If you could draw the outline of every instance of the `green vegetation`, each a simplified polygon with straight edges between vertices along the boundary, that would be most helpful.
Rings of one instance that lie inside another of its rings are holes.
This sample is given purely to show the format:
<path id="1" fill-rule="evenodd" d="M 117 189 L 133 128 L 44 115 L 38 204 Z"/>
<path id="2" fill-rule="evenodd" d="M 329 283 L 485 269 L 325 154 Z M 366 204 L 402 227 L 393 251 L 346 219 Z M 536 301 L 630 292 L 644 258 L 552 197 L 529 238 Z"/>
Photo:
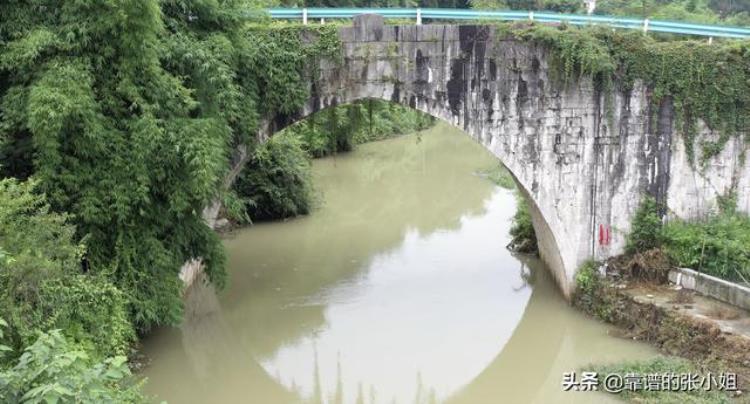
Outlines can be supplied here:
<path id="1" fill-rule="evenodd" d="M 352 150 L 356 145 L 424 129 L 433 124 L 435 119 L 400 105 L 378 100 L 368 100 L 361 102 L 333 107 L 317 113 L 305 120 L 292 125 L 273 137 L 267 142 L 257 147 L 232 189 L 241 203 L 241 213 L 230 215 L 240 223 L 258 220 L 269 220 L 291 217 L 308 213 L 312 207 L 314 194 L 311 181 L 309 157 L 320 157 Z"/>
<path id="2" fill-rule="evenodd" d="M 234 189 L 243 201 L 248 216 L 254 220 L 264 220 L 291 217 L 308 213 L 311 207 L 312 189 L 309 160 L 300 140 L 289 133 L 275 135 L 265 144 L 258 146 L 234 185 Z"/>
<path id="3" fill-rule="evenodd" d="M 40 333 L 35 342 L 24 349 L 23 353 L 14 365 L 7 367 L 0 364 L 0 401 L 11 404 L 18 403 L 49 403 L 66 402 L 89 403 L 145 403 L 146 399 L 139 391 L 140 385 L 131 381 L 131 375 L 124 356 L 119 356 L 100 361 L 93 360 L 86 352 L 69 343 L 59 330 L 53 330 L 48 333 Z M 2 327 L 8 325 L 0 318 L 0 344 L 3 336 Z M 0 354 L 12 351 L 8 346 L 0 345 Z"/>
<path id="4" fill-rule="evenodd" d="M 644 252 L 658 247 L 662 239 L 662 222 L 658 204 L 653 197 L 645 196 L 641 202 L 636 212 L 632 222 L 631 232 L 627 236 L 625 249 L 627 253 L 631 253 Z"/>
<path id="5" fill-rule="evenodd" d="M 204 222 L 200 212 L 211 200 L 227 193 L 221 188 L 231 148 L 242 143 L 254 148 L 259 118 L 295 111 L 308 96 L 303 67 L 316 57 L 334 57 L 339 50 L 335 26 L 309 27 L 306 41 L 301 40 L 301 27 L 272 27 L 248 23 L 243 15 L 249 5 L 241 0 L 215 2 L 154 0 L 111 2 L 97 0 L 54 6 L 15 2 L 0 2 L 0 204 L 0 316 L 8 319 L 7 343 L 13 353 L 0 362 L 3 367 L 19 360 L 3 379 L 11 402 L 25 394 L 70 400 L 70 394 L 100 402 L 127 401 L 112 390 L 123 361 L 104 363 L 103 359 L 129 353 L 134 338 L 157 324 L 175 324 L 181 318 L 183 285 L 177 275 L 183 262 L 200 256 L 212 282 L 222 285 L 224 257 L 219 237 Z M 60 355 L 59 371 L 28 361 L 49 351 Z"/>
<path id="6" fill-rule="evenodd" d="M 584 311 L 604 321 L 611 322 L 615 320 L 616 297 L 605 284 L 598 271 L 599 262 L 592 260 L 588 260 L 579 267 L 575 277 L 576 287 L 573 301 L 575 305 Z"/>
<path id="7" fill-rule="evenodd" d="M 553 51 L 552 63 L 558 80 L 565 84 L 572 83 L 581 76 L 592 76 L 600 91 L 608 91 L 616 87 L 624 91 L 632 89 L 636 80 L 641 80 L 649 89 L 653 124 L 662 101 L 669 100 L 673 101 L 678 130 L 683 134 L 689 157 L 695 162 L 695 145 L 700 119 L 711 129 L 716 130 L 720 135 L 716 141 L 701 141 L 701 165 L 717 154 L 731 137 L 739 133 L 747 133 L 750 126 L 747 112 L 750 108 L 750 43 L 738 41 L 721 42 L 710 45 L 704 41 L 681 40 L 677 41 L 660 41 L 633 31 L 615 31 L 601 27 L 588 28 L 556 27 L 534 24 L 502 25 L 501 36 L 510 35 L 545 46 Z M 607 112 L 610 116 L 612 105 L 608 101 Z"/>
<path id="8" fill-rule="evenodd" d="M 663 230 L 663 249 L 674 263 L 679 266 L 692 268 L 705 273 L 735 282 L 750 282 L 750 219 L 747 215 L 723 213 L 695 222 L 676 220 L 667 224 Z"/>
<path id="9" fill-rule="evenodd" d="M 486 178 L 495 184 L 503 188 L 512 190 L 517 188 L 514 180 L 512 176 L 508 170 L 500 163 L 498 163 L 489 168 L 483 170 L 478 174 Z"/>
<path id="10" fill-rule="evenodd" d="M 705 273 L 735 282 L 748 282 L 750 278 L 750 217 L 734 210 L 731 197 L 727 199 L 721 204 L 725 207 L 719 212 L 701 220 L 686 221 L 677 219 L 673 220 L 662 226 L 657 203 L 651 198 L 647 197 L 642 202 L 634 218 L 631 231 L 627 239 L 626 252 L 631 253 L 641 253 L 657 247 L 664 251 L 674 265 L 692 268 Z"/>
<path id="11" fill-rule="evenodd" d="M 523 253 L 538 253 L 538 249 L 537 240 L 527 200 L 522 195 L 520 190 L 516 192 L 517 208 L 512 220 L 512 225 L 509 232 L 512 238 L 510 245 L 511 250 Z"/>
<path id="12" fill-rule="evenodd" d="M 6 341 L 17 353 L 37 339 L 38 330 L 61 329 L 69 340 L 85 347 L 97 358 L 112 354 L 126 354 L 135 334 L 128 316 L 126 296 L 101 274 L 86 273 L 81 270 L 81 260 L 86 252 L 85 246 L 74 241 L 75 228 L 69 224 L 69 216 L 51 212 L 44 196 L 35 192 L 38 185 L 36 181 L 19 182 L 13 179 L 5 179 L 0 181 L 0 316 L 11 322 L 6 335 Z"/>
<path id="13" fill-rule="evenodd" d="M 657 357 L 653 359 L 596 366 L 586 368 L 585 370 L 597 372 L 600 376 L 600 380 L 608 374 L 616 374 L 624 377 L 629 374 L 645 377 L 649 375 L 680 374 L 703 374 L 702 370 L 687 360 L 675 357 Z M 624 390 L 616 396 L 628 402 L 647 403 L 670 403 L 674 404 L 691 403 L 731 403 L 727 394 L 719 391 L 715 387 L 709 392 L 701 388 L 690 391 L 674 391 L 648 390 L 644 388 L 637 390 Z"/>
<path id="14" fill-rule="evenodd" d="M 589 294 L 592 293 L 599 279 L 597 269 L 598 263 L 593 260 L 588 260 L 582 264 L 576 273 L 575 281 L 577 289 L 585 294 Z"/>
<path id="15" fill-rule="evenodd" d="M 750 6 L 747 2 L 731 0 L 680 0 L 676 1 L 660 0 L 609 0 L 598 2 L 596 12 L 601 14 L 642 17 L 648 17 L 653 19 L 686 21 L 699 23 L 720 24 L 744 26 L 750 25 Z"/>
<path id="16" fill-rule="evenodd" d="M 302 42 L 299 27 L 273 29 L 247 25 L 242 16 L 247 4 L 239 0 L 216 3 L 147 0 L 139 3 L 80 3 L 39 13 L 32 5 L 14 2 L 0 4 L 0 103 L 0 157 L 3 176 L 24 179 L 33 175 L 55 211 L 70 212 L 76 240 L 86 240 L 86 270 L 113 283 L 127 300 L 128 317 L 140 332 L 154 325 L 177 322 L 181 314 L 181 283 L 177 276 L 181 264 L 191 257 L 202 257 L 209 277 L 220 285 L 223 279 L 223 251 L 217 235 L 201 220 L 202 208 L 219 193 L 231 145 L 254 142 L 259 117 L 296 110 L 308 96 L 301 69 L 313 58 L 337 53 L 338 41 L 334 27 L 316 26 L 311 31 L 312 42 Z"/>
<path id="17" fill-rule="evenodd" d="M 516 202 L 516 211 L 512 219 L 512 225 L 509 231 L 511 237 L 511 241 L 508 245 L 509 249 L 515 252 L 530 254 L 538 254 L 538 249 L 537 240 L 529 208 L 527 199 L 523 196 L 522 191 L 518 189 L 512 176 L 508 170 L 500 163 L 480 172 L 479 175 L 483 176 L 495 184 L 506 189 L 510 189 L 515 190 Z"/>
<path id="18" fill-rule="evenodd" d="M 74 242 L 75 228 L 69 224 L 69 216 L 52 212 L 44 195 L 37 192 L 38 182 L 34 180 L 20 182 L 14 179 L 1 179 L 0 184 L 0 401 L 6 403 L 69 402 L 146 402 L 139 392 L 139 385 L 131 383 L 125 356 L 136 335 L 128 317 L 126 297 L 106 277 L 81 270 L 82 257 L 86 254 L 86 244 Z"/>
<path id="19" fill-rule="evenodd" d="M 352 150 L 356 145 L 379 140 L 398 135 L 410 133 L 425 129 L 434 124 L 435 118 L 397 104 L 379 100 L 372 99 L 330 108 L 312 115 L 305 120 L 290 126 L 283 132 L 289 132 L 302 140 L 304 149 L 313 157 L 321 157 L 339 152 Z"/>
<path id="20" fill-rule="evenodd" d="M 573 300 L 574 305 L 585 312 L 617 327 L 613 332 L 623 338 L 648 342 L 670 357 L 663 357 L 650 360 L 590 367 L 586 369 L 598 372 L 601 376 L 612 372 L 623 376 L 628 373 L 643 375 L 668 372 L 685 373 L 728 372 L 736 373 L 739 380 L 747 380 L 747 359 L 743 353 L 748 352 L 748 341 L 740 335 L 724 334 L 716 325 L 699 318 L 686 315 L 676 310 L 636 298 L 630 292 L 620 290 L 621 281 L 637 281 L 641 279 L 641 274 L 619 270 L 625 267 L 640 264 L 630 257 L 620 257 L 606 264 L 618 273 L 614 276 L 600 276 L 596 269 L 599 265 L 593 261 L 585 263 L 578 271 L 576 277 L 577 288 Z M 715 384 L 712 392 L 698 391 L 686 392 L 624 391 L 617 396 L 629 402 L 662 403 L 704 403 L 731 402 L 729 396 L 716 390 Z M 679 359 L 672 356 L 682 357 L 688 360 Z"/>

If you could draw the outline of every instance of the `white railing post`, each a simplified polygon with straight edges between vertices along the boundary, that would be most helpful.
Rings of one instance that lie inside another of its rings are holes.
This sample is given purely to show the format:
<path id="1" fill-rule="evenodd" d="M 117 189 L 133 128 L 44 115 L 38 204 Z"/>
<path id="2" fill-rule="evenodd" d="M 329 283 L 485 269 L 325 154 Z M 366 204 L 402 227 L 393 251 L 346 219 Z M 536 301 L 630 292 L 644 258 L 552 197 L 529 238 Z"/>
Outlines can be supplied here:
<path id="1" fill-rule="evenodd" d="M 320 21 L 321 25 L 324 25 L 325 23 L 325 18 L 321 18 Z"/>
<path id="2" fill-rule="evenodd" d="M 530 21 L 534 21 L 534 13 L 533 11 L 529 11 L 529 19 Z"/>
<path id="3" fill-rule="evenodd" d="M 303 8 L 302 13 L 303 24 L 306 25 L 308 24 L 308 13 L 307 8 Z"/>
<path id="4" fill-rule="evenodd" d="M 417 8 L 416 11 L 416 25 L 422 25 L 421 9 L 419 8 Z"/>
<path id="5" fill-rule="evenodd" d="M 644 18 L 643 28 L 643 32 L 646 33 L 648 32 L 649 24 L 649 20 L 647 17 L 645 20 Z"/>

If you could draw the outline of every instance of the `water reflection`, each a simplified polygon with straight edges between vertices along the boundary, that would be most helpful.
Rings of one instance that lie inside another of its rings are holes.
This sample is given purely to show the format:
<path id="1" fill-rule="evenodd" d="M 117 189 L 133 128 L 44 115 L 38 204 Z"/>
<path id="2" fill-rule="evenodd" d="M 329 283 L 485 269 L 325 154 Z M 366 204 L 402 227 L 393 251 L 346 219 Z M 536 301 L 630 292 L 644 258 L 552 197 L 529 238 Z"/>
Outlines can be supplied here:
<path id="1" fill-rule="evenodd" d="M 499 190 L 485 203 L 482 216 L 463 216 L 455 230 L 437 232 L 424 236 L 409 230 L 398 247 L 373 256 L 366 269 L 359 276 L 340 281 L 324 290 L 290 302 L 291 306 L 324 306 L 325 324 L 293 342 L 281 346 L 260 362 L 272 374 L 279 374 L 282 385 L 297 385 L 304 396 L 313 394 L 313 358 L 317 357 L 324 396 L 333 396 L 341 360 L 345 365 L 341 374 L 344 386 L 371 385 L 378 395 L 388 402 L 395 398 L 399 402 L 417 397 L 420 385 L 441 399 L 468 383 L 481 372 L 500 351 L 520 319 L 531 291 L 527 288 L 514 291 L 518 284 L 518 272 L 505 270 L 518 264 L 503 248 L 504 234 L 495 234 L 499 223 L 506 222 L 514 200 L 510 192 Z M 350 388 L 344 395 L 348 402 L 354 402 L 353 392 Z"/>
<path id="2" fill-rule="evenodd" d="M 186 296 L 186 311 L 183 324 L 179 329 L 163 328 L 154 332 L 144 343 L 144 351 L 153 361 L 145 373 L 149 379 L 146 389 L 160 400 L 167 400 L 172 403 L 246 402 L 269 403 L 300 403 L 300 396 L 281 385 L 260 365 L 251 348 L 231 331 L 224 317 L 213 287 L 200 282 L 190 288 Z M 245 400 L 248 394 L 252 391 L 252 400 Z"/>
<path id="3" fill-rule="evenodd" d="M 515 201 L 511 193 L 493 186 L 472 173 L 495 162 L 477 145 L 444 125 L 425 133 L 420 143 L 409 137 L 362 146 L 357 152 L 319 161 L 313 165 L 322 204 L 311 216 L 282 223 L 261 224 L 233 235 L 226 242 L 230 258 L 230 288 L 217 299 L 210 287 L 200 285 L 190 290 L 185 324 L 179 329 L 161 329 L 145 342 L 144 350 L 154 360 L 147 372 L 150 391 L 173 403 L 223 402 L 284 403 L 452 403 L 601 401 L 604 397 L 559 392 L 561 374 L 599 358 L 609 359 L 647 355 L 651 352 L 639 345 L 607 337 L 605 327 L 578 314 L 564 302 L 539 261 L 514 257 L 505 250 L 509 221 Z"/>

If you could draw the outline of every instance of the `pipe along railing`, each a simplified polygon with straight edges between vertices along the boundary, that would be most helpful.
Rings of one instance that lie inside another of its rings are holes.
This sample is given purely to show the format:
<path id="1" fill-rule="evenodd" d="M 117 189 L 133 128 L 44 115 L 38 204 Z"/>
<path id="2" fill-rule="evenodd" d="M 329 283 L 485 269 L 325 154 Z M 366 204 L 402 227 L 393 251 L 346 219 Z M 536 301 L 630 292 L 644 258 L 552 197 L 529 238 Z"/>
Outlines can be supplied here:
<path id="1" fill-rule="evenodd" d="M 349 19 L 361 14 L 378 14 L 386 18 L 415 19 L 418 25 L 422 23 L 422 19 L 443 20 L 515 21 L 528 20 L 546 23 L 566 23 L 574 25 L 604 25 L 617 28 L 638 29 L 644 32 L 655 32 L 712 37 L 741 38 L 750 38 L 750 28 L 709 25 L 642 19 L 595 15 L 582 15 L 527 11 L 496 11 L 461 9 L 420 8 L 272 8 L 267 10 L 272 18 L 277 19 L 301 20 L 306 24 L 309 19 Z"/>

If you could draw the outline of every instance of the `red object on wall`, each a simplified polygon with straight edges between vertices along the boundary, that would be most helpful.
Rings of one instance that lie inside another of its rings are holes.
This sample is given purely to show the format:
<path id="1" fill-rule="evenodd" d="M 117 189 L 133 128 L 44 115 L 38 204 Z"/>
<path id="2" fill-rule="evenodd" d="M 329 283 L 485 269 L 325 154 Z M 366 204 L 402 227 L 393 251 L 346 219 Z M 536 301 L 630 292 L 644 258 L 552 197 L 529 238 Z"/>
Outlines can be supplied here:
<path id="1" fill-rule="evenodd" d="M 611 230 L 610 226 L 607 226 L 606 231 L 605 243 L 606 245 L 610 245 L 611 241 Z"/>
<path id="2" fill-rule="evenodd" d="M 600 224 L 599 229 L 599 245 L 610 245 L 611 241 L 611 228 L 610 226 L 606 226 L 606 227 L 602 224 Z"/>

